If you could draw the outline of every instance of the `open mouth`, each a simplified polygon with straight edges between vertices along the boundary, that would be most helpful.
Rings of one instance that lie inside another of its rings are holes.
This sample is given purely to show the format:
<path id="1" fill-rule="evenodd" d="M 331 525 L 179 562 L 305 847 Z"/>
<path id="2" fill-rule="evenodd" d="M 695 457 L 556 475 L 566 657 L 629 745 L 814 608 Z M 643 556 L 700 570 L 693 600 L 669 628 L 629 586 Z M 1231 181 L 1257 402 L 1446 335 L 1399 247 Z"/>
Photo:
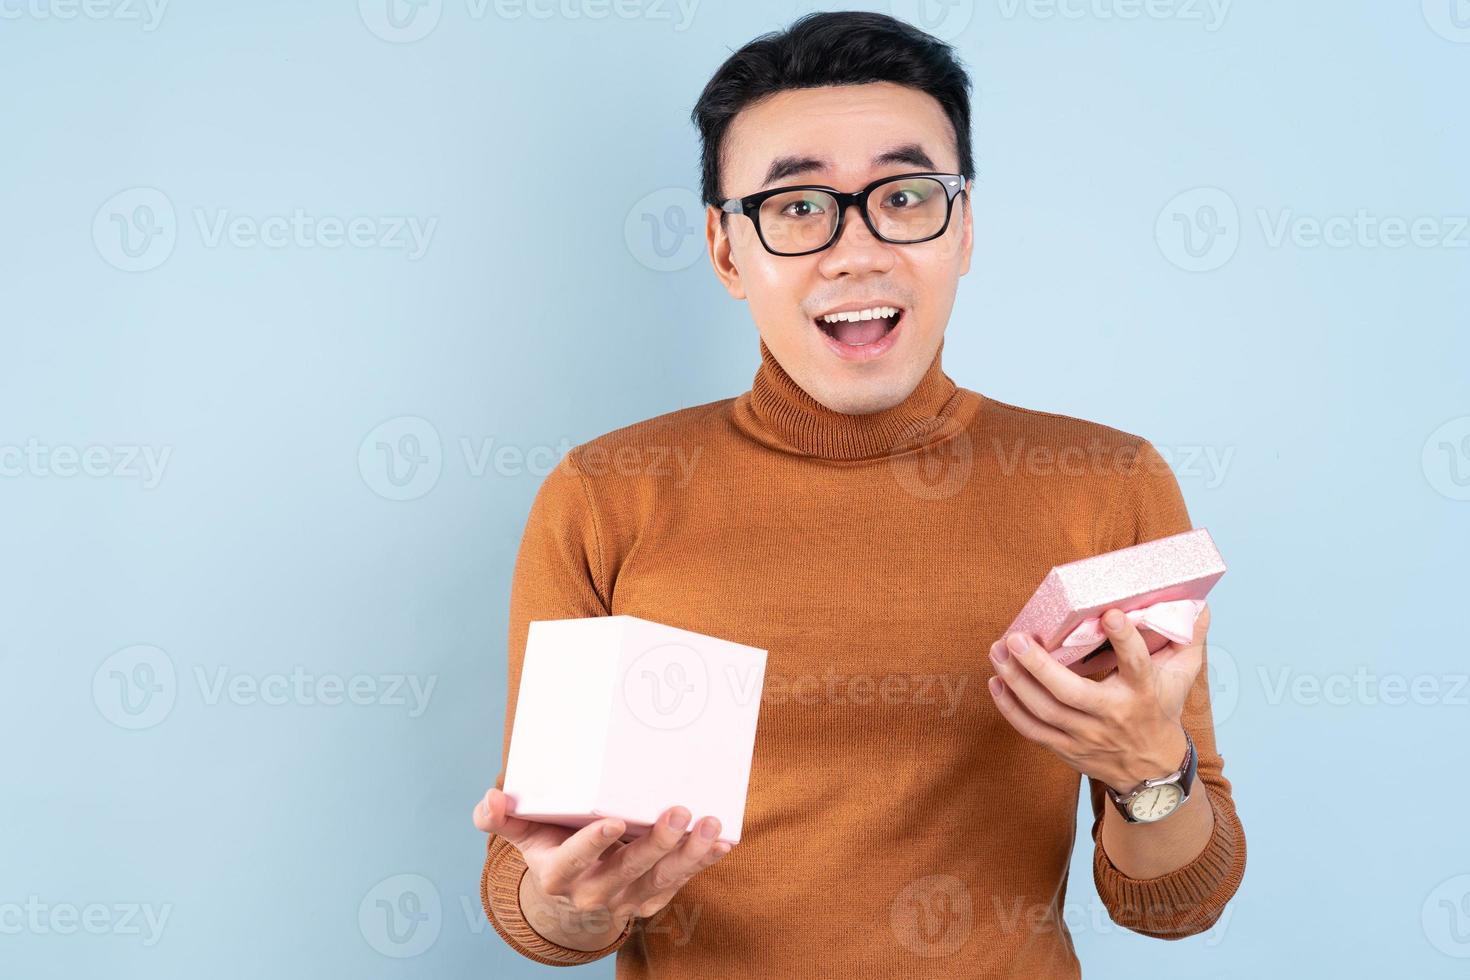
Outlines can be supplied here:
<path id="1" fill-rule="evenodd" d="M 842 345 L 854 348 L 863 348 L 880 342 L 894 330 L 904 315 L 904 309 L 891 306 L 877 306 L 863 309 L 826 314 L 814 318 L 814 322 L 822 331 Z"/>

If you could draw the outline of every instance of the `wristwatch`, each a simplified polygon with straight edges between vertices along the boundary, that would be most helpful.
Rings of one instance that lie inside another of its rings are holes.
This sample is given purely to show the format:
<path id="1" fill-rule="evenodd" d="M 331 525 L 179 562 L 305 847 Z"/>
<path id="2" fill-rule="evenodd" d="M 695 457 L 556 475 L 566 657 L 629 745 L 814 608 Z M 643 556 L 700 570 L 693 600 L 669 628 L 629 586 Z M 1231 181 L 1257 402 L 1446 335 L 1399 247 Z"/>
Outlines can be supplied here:
<path id="1" fill-rule="evenodd" d="M 1127 823 L 1144 823 L 1160 821 L 1173 813 L 1187 800 L 1197 772 L 1197 760 L 1193 743 L 1186 729 L 1186 753 L 1179 769 L 1164 776 L 1144 780 L 1136 789 L 1125 795 L 1117 793 L 1111 786 L 1104 784 L 1105 791 Z"/>

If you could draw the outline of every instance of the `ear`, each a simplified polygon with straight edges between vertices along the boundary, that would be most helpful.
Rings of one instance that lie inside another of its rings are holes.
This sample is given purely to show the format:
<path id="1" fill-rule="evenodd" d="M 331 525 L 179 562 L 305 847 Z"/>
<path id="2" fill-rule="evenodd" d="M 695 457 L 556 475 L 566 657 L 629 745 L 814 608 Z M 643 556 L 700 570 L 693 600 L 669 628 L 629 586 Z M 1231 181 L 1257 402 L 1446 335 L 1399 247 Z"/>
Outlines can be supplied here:
<path id="1" fill-rule="evenodd" d="M 711 263 L 718 278 L 733 298 L 742 300 L 746 298 L 739 271 L 735 263 L 732 243 L 728 231 L 728 226 L 721 221 L 722 211 L 712 205 L 706 207 L 706 236 Z"/>
<path id="2" fill-rule="evenodd" d="M 968 184 L 962 200 L 963 217 L 962 222 L 962 263 L 960 271 L 961 276 L 967 274 L 970 268 L 973 245 L 973 179 Z"/>

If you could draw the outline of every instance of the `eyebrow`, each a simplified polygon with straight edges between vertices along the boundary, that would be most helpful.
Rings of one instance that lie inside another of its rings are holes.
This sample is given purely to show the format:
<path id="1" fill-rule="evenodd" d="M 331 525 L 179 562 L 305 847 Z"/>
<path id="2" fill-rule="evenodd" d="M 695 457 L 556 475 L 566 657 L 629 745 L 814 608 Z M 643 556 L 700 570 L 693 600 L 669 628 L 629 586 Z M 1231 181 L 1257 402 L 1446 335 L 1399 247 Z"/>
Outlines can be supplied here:
<path id="1" fill-rule="evenodd" d="M 830 168 L 832 163 L 824 159 L 807 156 L 783 156 L 773 160 L 765 176 L 762 188 L 768 187 L 775 182 Z M 908 164 L 935 171 L 935 165 L 919 144 L 907 143 L 882 152 L 873 158 L 871 166 L 875 168 L 895 164 Z"/>

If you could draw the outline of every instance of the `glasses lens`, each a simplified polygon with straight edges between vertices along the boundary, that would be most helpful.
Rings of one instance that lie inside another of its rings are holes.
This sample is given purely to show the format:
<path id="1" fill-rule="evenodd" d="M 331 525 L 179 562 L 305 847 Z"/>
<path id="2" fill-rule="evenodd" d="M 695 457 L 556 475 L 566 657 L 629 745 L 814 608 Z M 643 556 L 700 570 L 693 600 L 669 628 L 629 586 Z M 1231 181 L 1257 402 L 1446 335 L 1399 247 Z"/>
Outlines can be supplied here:
<path id="1" fill-rule="evenodd" d="M 936 178 L 923 177 L 898 179 L 881 185 L 871 191 L 867 203 L 870 216 L 881 237 L 893 242 L 912 242 L 938 235 L 945 224 L 948 211 L 948 197 L 942 183 Z"/>
<path id="2" fill-rule="evenodd" d="M 779 254 L 797 254 L 820 248 L 829 241 L 838 218 L 837 202 L 828 194 L 819 190 L 800 189 L 775 195 L 765 200 L 760 207 L 760 228 L 768 249 Z"/>

